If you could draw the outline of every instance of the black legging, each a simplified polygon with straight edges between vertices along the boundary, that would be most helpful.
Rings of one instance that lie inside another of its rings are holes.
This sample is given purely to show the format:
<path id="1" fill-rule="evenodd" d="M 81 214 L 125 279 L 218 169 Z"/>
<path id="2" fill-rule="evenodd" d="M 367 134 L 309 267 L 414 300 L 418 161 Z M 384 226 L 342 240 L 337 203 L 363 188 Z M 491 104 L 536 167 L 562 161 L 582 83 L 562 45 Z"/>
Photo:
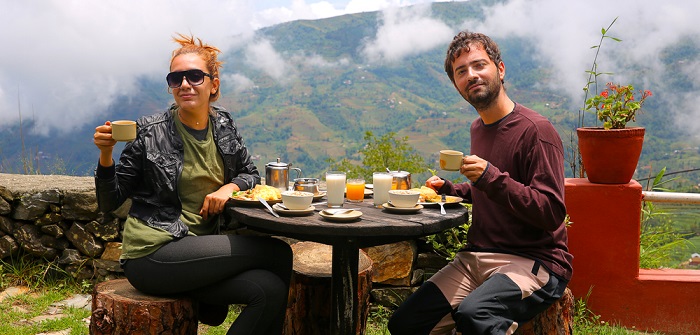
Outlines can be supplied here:
<path id="1" fill-rule="evenodd" d="M 246 306 L 226 334 L 260 334 L 279 335 L 282 331 L 292 267 L 292 249 L 284 242 L 274 238 L 254 236 L 224 235 L 209 235 L 207 236 L 188 236 L 168 243 L 150 255 L 138 259 L 128 260 L 124 266 L 125 275 L 135 288 L 145 293 L 157 295 L 163 295 L 183 293 L 201 302 L 214 305 L 245 304 Z"/>

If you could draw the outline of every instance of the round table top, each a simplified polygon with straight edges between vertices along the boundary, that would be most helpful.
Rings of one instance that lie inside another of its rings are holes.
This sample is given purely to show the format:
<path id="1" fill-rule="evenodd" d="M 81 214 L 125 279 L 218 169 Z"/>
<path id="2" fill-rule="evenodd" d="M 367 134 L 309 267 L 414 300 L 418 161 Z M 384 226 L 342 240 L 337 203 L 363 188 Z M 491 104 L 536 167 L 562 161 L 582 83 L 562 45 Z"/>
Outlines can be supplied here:
<path id="1" fill-rule="evenodd" d="M 316 210 L 305 216 L 282 216 L 278 218 L 274 216 L 264 207 L 257 202 L 254 206 L 244 207 L 237 205 L 230 205 L 227 209 L 230 215 L 236 220 L 254 230 L 279 235 L 329 244 L 340 243 L 354 243 L 364 247 L 395 242 L 433 234 L 468 222 L 468 209 L 460 204 L 453 204 L 445 207 L 446 214 L 441 216 L 439 206 L 435 205 L 426 206 L 415 213 L 398 213 L 390 212 L 385 209 L 375 208 L 370 198 L 358 203 L 345 203 L 344 208 L 359 208 L 363 215 L 355 221 L 347 222 L 332 222 L 320 216 L 319 211 L 327 208 L 326 204 L 316 206 Z"/>

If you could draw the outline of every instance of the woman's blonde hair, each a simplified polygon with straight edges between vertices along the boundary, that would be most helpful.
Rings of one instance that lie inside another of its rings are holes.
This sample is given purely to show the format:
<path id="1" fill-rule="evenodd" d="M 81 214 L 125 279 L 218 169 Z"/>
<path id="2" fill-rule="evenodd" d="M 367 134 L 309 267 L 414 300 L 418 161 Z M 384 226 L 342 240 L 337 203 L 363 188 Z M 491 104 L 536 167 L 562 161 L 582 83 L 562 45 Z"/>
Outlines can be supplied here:
<path id="1" fill-rule="evenodd" d="M 208 73 L 212 75 L 215 78 L 219 78 L 219 71 L 222 66 L 223 62 L 218 60 L 218 54 L 222 52 L 216 47 L 203 43 L 202 40 L 193 36 L 189 36 L 178 33 L 173 39 L 176 43 L 180 44 L 181 47 L 173 51 L 170 63 L 171 67 L 174 59 L 176 57 L 183 54 L 193 53 L 198 55 L 205 61 Z M 213 102 L 219 98 L 220 94 L 220 88 L 210 95 L 210 101 Z"/>

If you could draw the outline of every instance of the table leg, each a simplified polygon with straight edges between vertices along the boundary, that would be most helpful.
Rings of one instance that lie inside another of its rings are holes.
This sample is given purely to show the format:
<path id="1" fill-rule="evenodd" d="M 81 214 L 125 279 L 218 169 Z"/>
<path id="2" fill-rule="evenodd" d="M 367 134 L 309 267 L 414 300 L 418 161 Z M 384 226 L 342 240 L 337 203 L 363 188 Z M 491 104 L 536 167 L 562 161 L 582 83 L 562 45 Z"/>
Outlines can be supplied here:
<path id="1" fill-rule="evenodd" d="M 335 335 L 354 335 L 358 333 L 355 328 L 357 324 L 358 298 L 357 292 L 358 288 L 358 276 L 359 248 L 348 242 L 334 245 L 332 252 L 332 283 L 331 330 L 330 334 Z"/>

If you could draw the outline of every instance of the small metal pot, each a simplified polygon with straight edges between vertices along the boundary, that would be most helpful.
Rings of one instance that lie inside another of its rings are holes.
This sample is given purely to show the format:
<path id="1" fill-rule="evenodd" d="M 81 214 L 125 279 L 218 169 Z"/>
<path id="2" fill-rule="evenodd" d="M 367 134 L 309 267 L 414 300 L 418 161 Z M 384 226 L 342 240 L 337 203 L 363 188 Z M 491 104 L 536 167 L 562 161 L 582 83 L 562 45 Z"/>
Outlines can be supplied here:
<path id="1" fill-rule="evenodd" d="M 297 168 L 291 168 L 291 164 L 280 162 L 280 158 L 277 158 L 277 161 L 268 163 L 265 166 L 265 184 L 279 189 L 282 191 L 288 190 L 289 186 L 289 170 L 297 170 L 297 178 L 300 178 L 302 174 L 301 169 Z"/>
<path id="2" fill-rule="evenodd" d="M 410 172 L 404 171 L 389 171 L 392 176 L 392 189 L 407 190 L 411 188 L 411 176 Z"/>
<path id="3" fill-rule="evenodd" d="M 313 193 L 315 195 L 319 194 L 319 178 L 295 178 L 294 181 L 294 190 Z"/>

